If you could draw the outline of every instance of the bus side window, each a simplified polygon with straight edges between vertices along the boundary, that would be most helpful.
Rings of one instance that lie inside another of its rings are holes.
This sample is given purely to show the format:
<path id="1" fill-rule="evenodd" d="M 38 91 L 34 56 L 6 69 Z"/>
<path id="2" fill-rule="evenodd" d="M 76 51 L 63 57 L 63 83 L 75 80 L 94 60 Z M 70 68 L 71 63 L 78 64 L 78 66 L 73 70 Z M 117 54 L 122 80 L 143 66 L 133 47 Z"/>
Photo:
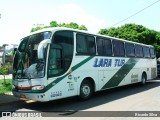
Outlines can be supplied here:
<path id="1" fill-rule="evenodd" d="M 117 45 L 119 45 L 117 41 L 113 41 L 113 47 L 114 49 L 113 53 L 114 51 L 114 56 L 119 56 L 119 46 Z"/>
<path id="2" fill-rule="evenodd" d="M 96 50 L 95 45 L 95 38 L 91 36 L 87 36 L 88 48 L 89 55 L 90 54 L 95 54 Z"/>
<path id="3" fill-rule="evenodd" d="M 154 48 L 150 48 L 151 59 L 152 57 L 154 59 L 156 57 L 155 54 L 155 49 Z"/>
<path id="4" fill-rule="evenodd" d="M 134 44 L 128 43 L 125 44 L 126 52 L 126 56 L 129 57 L 134 57 L 135 56 L 135 52 L 133 51 L 135 51 L 134 46 Z"/>
<path id="5" fill-rule="evenodd" d="M 77 53 L 80 54 L 92 55 L 96 53 L 95 42 L 95 38 L 92 36 L 87 35 L 77 34 L 77 38 L 76 36 L 77 40 L 77 45 L 76 43 L 77 47 Z"/>
<path id="6" fill-rule="evenodd" d="M 97 41 L 97 49 L 98 55 L 100 55 L 111 56 L 112 54 L 112 47 L 111 40 L 109 39 L 97 38 L 96 43 Z"/>
<path id="7" fill-rule="evenodd" d="M 112 47 L 111 40 L 109 39 L 105 39 L 104 42 L 104 46 L 105 48 L 104 49 L 105 55 L 112 55 Z"/>
<path id="8" fill-rule="evenodd" d="M 60 73 L 61 71 L 62 73 L 63 68 L 62 70 L 63 65 L 62 58 L 62 49 L 53 48 L 50 50 L 49 61 L 49 77 L 51 75 L 55 75 Z"/>
<path id="9" fill-rule="evenodd" d="M 103 55 L 104 53 L 104 52 L 103 39 L 98 38 L 96 41 L 97 43 L 97 49 L 98 55 Z"/>
<path id="10" fill-rule="evenodd" d="M 124 43 L 120 41 L 113 40 L 113 47 L 114 51 L 113 49 L 114 55 L 115 56 L 125 56 L 124 45 Z"/>
<path id="11" fill-rule="evenodd" d="M 135 45 L 135 56 L 137 57 L 141 57 L 142 59 L 143 55 L 143 51 L 142 46 L 138 45 Z"/>
<path id="12" fill-rule="evenodd" d="M 79 53 L 83 54 L 87 53 L 87 43 L 85 42 L 87 42 L 84 35 L 77 34 L 77 53 Z"/>
<path id="13" fill-rule="evenodd" d="M 150 58 L 150 54 L 149 47 L 143 47 L 143 51 L 145 59 L 146 58 Z"/>

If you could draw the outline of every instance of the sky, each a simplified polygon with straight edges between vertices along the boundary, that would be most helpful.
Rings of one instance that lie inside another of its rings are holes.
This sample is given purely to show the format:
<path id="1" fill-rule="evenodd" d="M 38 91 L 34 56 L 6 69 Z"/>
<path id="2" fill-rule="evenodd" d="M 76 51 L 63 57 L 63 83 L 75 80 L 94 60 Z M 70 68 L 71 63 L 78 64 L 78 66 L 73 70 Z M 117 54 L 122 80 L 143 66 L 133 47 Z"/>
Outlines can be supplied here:
<path id="1" fill-rule="evenodd" d="M 67 23 L 74 22 L 80 25 L 85 25 L 88 29 L 89 32 L 93 33 L 97 33 L 101 29 L 121 26 L 128 23 L 133 23 L 141 25 L 153 30 L 160 31 L 160 2 L 158 2 L 152 6 L 127 20 L 120 23 L 114 26 L 113 25 L 122 20 L 130 16 L 157 1 L 158 0 L 0 0 L 0 46 L 4 44 L 19 44 L 20 39 L 31 32 L 31 28 L 35 27 L 39 24 L 46 26 L 52 21 L 56 21 L 59 23 Z"/>

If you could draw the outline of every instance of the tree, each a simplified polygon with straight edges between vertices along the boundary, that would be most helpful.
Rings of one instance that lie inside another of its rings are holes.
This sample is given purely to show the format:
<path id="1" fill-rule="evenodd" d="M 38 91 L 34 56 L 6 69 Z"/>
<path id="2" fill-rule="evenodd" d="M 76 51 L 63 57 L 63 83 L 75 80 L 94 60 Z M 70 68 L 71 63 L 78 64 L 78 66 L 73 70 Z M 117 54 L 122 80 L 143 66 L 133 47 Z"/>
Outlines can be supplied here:
<path id="1" fill-rule="evenodd" d="M 79 25 L 79 30 L 83 30 L 87 31 L 88 29 L 87 30 L 86 26 L 82 25 L 80 27 Z"/>
<path id="2" fill-rule="evenodd" d="M 2 65 L 0 68 L 0 75 L 1 73 L 4 77 L 4 85 L 6 85 L 5 75 L 7 75 L 10 67 L 11 67 L 11 63 L 9 63 Z"/>
<path id="3" fill-rule="evenodd" d="M 58 27 L 58 25 L 56 21 L 51 21 L 50 23 L 50 27 Z"/>
<path id="4" fill-rule="evenodd" d="M 31 32 L 36 32 L 34 31 L 40 30 L 45 28 L 56 27 L 64 27 L 76 29 L 82 30 L 86 30 L 87 32 L 87 30 L 86 26 L 82 25 L 79 26 L 77 23 L 72 22 L 65 24 L 67 23 L 61 23 L 63 24 L 59 23 L 59 24 L 55 21 L 51 21 L 49 26 L 39 27 L 41 26 L 36 27 L 31 29 Z"/>
<path id="5" fill-rule="evenodd" d="M 2 47 L 5 48 L 5 46 L 8 46 L 8 44 L 3 44 Z"/>
<path id="6" fill-rule="evenodd" d="M 61 23 L 60 22 L 59 27 L 66 27 L 66 24 L 65 23 Z"/>
<path id="7" fill-rule="evenodd" d="M 146 44 L 153 45 L 156 49 L 157 53 L 157 57 L 159 57 L 160 55 L 160 32 L 155 31 L 147 28 L 141 25 L 131 24 L 126 24 L 122 26 L 121 27 L 105 29 L 101 29 L 99 32 L 99 34 L 107 35 L 110 36 L 123 39 L 132 41 Z"/>
<path id="8" fill-rule="evenodd" d="M 79 27 L 80 26 L 76 23 L 72 22 L 66 25 L 68 26 L 65 27 L 73 28 L 74 29 L 78 29 Z"/>
<path id="9" fill-rule="evenodd" d="M 31 31 L 32 32 L 33 32 L 43 29 L 43 27 L 37 26 L 39 27 L 32 28 Z"/>

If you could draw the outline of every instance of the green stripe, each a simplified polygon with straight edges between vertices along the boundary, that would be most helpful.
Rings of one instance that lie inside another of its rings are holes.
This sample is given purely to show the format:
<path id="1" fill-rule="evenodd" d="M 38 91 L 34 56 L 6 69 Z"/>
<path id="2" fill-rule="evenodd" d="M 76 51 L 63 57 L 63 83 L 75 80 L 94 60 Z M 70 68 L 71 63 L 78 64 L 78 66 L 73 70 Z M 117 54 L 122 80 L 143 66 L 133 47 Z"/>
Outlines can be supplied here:
<path id="1" fill-rule="evenodd" d="M 26 90 L 28 91 L 19 90 L 16 92 L 30 93 L 43 93 L 47 91 L 54 86 L 64 79 L 65 77 L 69 75 L 69 73 L 68 73 L 63 76 L 58 78 L 46 86 L 44 89 L 40 90 Z M 74 71 L 86 63 L 91 60 L 94 56 L 91 56 L 87 58 L 76 65 L 72 67 L 72 71 Z"/>
<path id="2" fill-rule="evenodd" d="M 115 74 L 102 88 L 103 89 L 105 89 L 115 87 L 119 85 L 120 83 L 125 77 L 132 69 L 136 64 L 139 60 L 140 59 L 132 58 L 128 60 L 125 64 L 125 65 L 122 66 Z"/>

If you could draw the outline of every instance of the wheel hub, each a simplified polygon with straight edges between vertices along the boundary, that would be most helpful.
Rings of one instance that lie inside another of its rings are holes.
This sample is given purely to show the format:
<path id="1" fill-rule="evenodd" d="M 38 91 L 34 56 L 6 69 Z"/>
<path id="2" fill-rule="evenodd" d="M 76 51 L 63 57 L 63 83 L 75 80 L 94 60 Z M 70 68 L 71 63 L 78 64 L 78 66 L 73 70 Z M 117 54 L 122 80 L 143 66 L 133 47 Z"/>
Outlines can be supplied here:
<path id="1" fill-rule="evenodd" d="M 84 96 L 88 96 L 90 93 L 90 87 L 88 86 L 83 86 L 82 91 L 84 95 Z"/>

